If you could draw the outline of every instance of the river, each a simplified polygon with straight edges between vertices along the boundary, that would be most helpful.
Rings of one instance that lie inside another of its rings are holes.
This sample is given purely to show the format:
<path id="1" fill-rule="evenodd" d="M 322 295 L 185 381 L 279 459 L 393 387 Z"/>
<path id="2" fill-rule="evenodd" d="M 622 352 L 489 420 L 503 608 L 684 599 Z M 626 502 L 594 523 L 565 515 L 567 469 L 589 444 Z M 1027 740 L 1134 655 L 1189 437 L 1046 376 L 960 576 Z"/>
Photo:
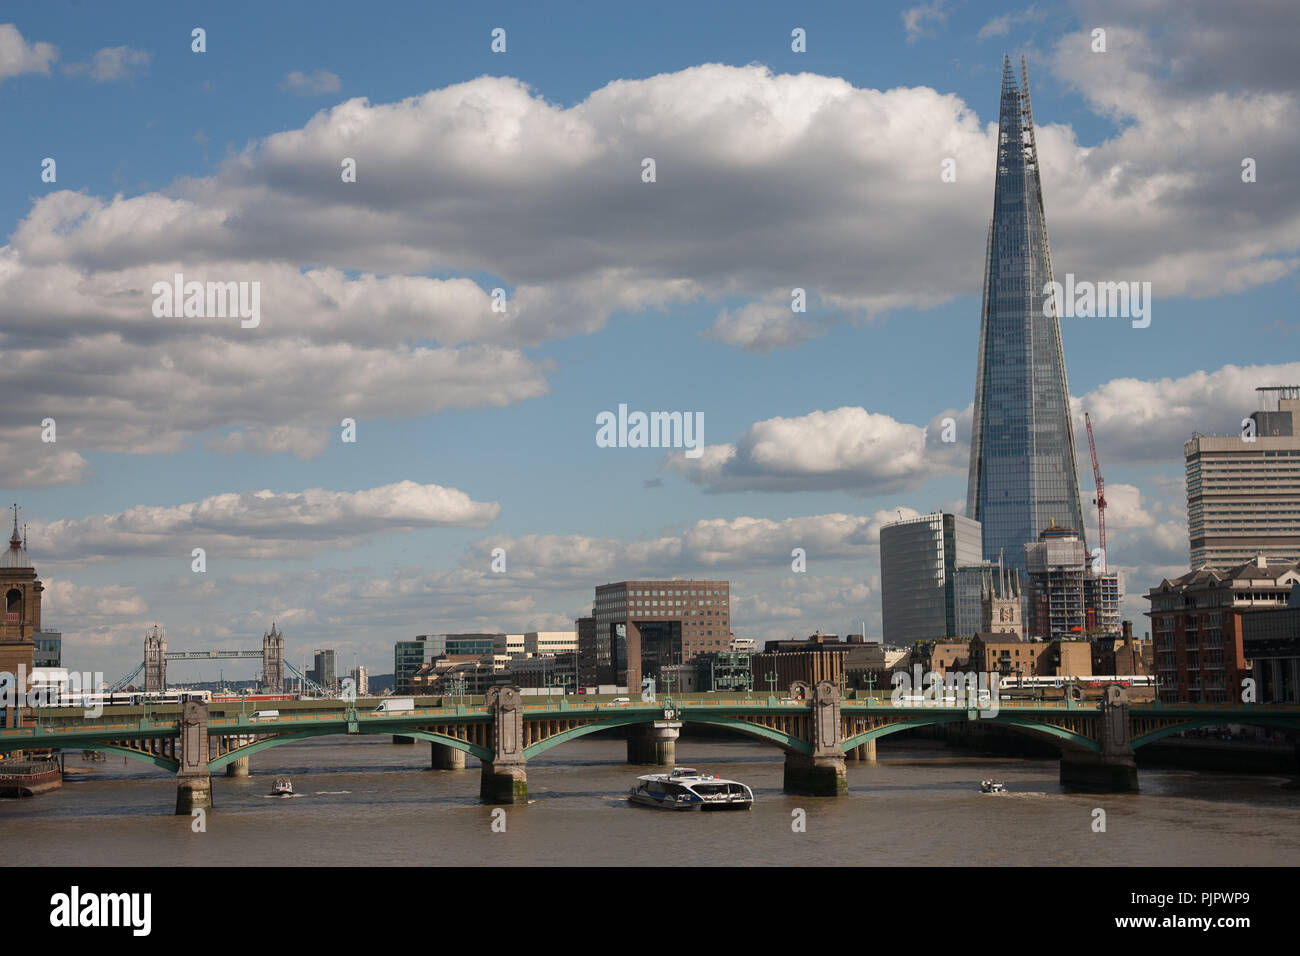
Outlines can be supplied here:
<path id="1" fill-rule="evenodd" d="M 381 865 L 630 864 L 1113 865 L 1293 865 L 1300 856 L 1300 791 L 1291 777 L 1142 769 L 1140 794 L 1084 795 L 1061 792 L 1056 760 L 980 756 L 925 741 L 896 741 L 873 765 L 848 763 L 849 795 L 838 799 L 788 796 L 781 792 L 783 758 L 774 748 L 740 740 L 685 739 L 678 742 L 678 763 L 742 780 L 756 792 L 752 811 L 734 813 L 673 813 L 629 805 L 624 796 L 640 769 L 628 766 L 623 741 L 586 739 L 563 745 L 528 763 L 530 805 L 505 808 L 504 832 L 493 831 L 493 809 L 478 803 L 479 771 L 473 757 L 465 771 L 431 771 L 428 744 L 394 745 L 389 737 L 321 738 L 254 754 L 249 778 L 213 777 L 215 808 L 207 813 L 205 832 L 194 832 L 190 818 L 174 816 L 175 784 L 171 775 L 117 755 L 97 764 L 69 756 L 68 767 L 98 771 L 68 778 L 61 790 L 26 800 L 0 800 L 0 827 L 6 865 Z M 290 775 L 298 795 L 284 799 L 267 796 L 276 775 Z M 1008 794 L 982 795 L 977 785 L 986 776 L 1006 781 Z M 1098 807 L 1105 812 L 1105 832 L 1094 830 Z"/>

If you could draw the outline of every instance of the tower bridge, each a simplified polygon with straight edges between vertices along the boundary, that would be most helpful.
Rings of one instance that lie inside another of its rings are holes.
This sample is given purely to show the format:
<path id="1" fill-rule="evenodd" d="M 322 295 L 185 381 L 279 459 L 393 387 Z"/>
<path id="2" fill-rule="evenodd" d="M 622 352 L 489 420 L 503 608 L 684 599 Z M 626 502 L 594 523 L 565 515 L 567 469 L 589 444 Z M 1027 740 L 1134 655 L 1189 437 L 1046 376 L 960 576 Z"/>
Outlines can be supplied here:
<path id="1" fill-rule="evenodd" d="M 284 691 L 285 669 L 317 693 L 326 694 L 327 690 L 299 671 L 284 657 L 284 637 L 273 621 L 272 629 L 263 635 L 262 650 L 223 650 L 169 651 L 164 630 L 157 624 L 145 634 L 143 660 L 134 670 L 110 685 L 109 691 L 119 691 L 130 685 L 143 673 L 145 693 L 157 693 L 167 690 L 167 662 L 172 661 L 243 659 L 258 658 L 262 659 L 261 684 L 269 693 L 280 693 Z"/>
<path id="2" fill-rule="evenodd" d="M 107 708 L 97 720 L 44 709 L 35 722 L 23 714 L 17 727 L 0 730 L 0 752 L 37 748 L 60 748 L 121 753 L 177 774 L 177 814 L 212 805 L 212 774 L 223 769 L 231 776 L 247 775 L 250 755 L 317 736 L 373 734 L 398 735 L 430 742 L 434 769 L 464 769 L 466 754 L 481 762 L 480 798 L 491 805 L 527 801 L 527 763 L 549 749 L 601 730 L 627 728 L 629 764 L 672 766 L 680 728 L 687 723 L 728 729 L 775 746 L 785 753 L 784 791 L 796 794 L 835 796 L 847 792 L 847 760 L 874 760 L 875 741 L 890 734 L 934 724 L 980 721 L 1053 743 L 1060 752 L 1060 781 L 1066 788 L 1092 792 L 1135 792 L 1139 787 L 1133 750 L 1185 729 L 1234 723 L 1266 727 L 1300 738 L 1300 705 L 1130 703 L 1122 686 L 1108 685 L 1100 702 L 999 701 L 997 709 L 883 699 L 842 700 L 834 683 L 792 684 L 787 698 L 741 698 L 712 694 L 653 702 L 569 701 L 526 703 L 518 687 L 494 687 L 481 702 L 466 703 L 444 698 L 401 712 L 373 711 L 355 701 L 305 701 L 288 704 L 272 716 L 192 701 L 148 715 L 124 708 Z"/>

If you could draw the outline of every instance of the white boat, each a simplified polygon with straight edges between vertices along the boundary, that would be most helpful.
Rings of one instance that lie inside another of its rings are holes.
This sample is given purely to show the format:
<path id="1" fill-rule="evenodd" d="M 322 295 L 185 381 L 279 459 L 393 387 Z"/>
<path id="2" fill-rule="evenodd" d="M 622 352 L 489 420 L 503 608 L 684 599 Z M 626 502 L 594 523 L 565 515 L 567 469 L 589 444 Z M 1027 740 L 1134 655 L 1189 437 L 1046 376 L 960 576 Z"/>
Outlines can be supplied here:
<path id="1" fill-rule="evenodd" d="M 714 810 L 749 809 L 753 803 L 753 791 L 744 784 L 688 768 L 674 768 L 671 773 L 640 776 L 636 785 L 629 790 L 629 802 L 666 809 L 681 810 Z"/>
<path id="2" fill-rule="evenodd" d="M 286 777 L 279 777 L 275 782 L 273 789 L 273 795 L 282 796 L 294 796 L 293 786 L 290 779 Z"/>
<path id="3" fill-rule="evenodd" d="M 1002 793 L 1007 792 L 1004 782 L 991 780 L 983 780 L 981 786 L 982 793 Z"/>

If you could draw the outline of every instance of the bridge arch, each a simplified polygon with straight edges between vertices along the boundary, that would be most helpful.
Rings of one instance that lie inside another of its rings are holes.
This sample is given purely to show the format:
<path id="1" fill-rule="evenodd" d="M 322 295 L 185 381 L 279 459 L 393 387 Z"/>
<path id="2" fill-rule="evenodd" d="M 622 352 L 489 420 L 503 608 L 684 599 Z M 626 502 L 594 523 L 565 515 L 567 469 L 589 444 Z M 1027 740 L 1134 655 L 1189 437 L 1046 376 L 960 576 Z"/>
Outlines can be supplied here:
<path id="1" fill-rule="evenodd" d="M 1286 731 L 1293 735 L 1300 735 L 1300 717 L 1253 717 L 1249 715 L 1225 714 L 1199 718 L 1189 718 L 1180 723 L 1173 724 L 1133 737 L 1130 744 L 1135 749 L 1187 730 L 1208 727 L 1224 726 L 1231 724 L 1250 726 L 1266 729 Z"/>
<path id="2" fill-rule="evenodd" d="M 1043 740 L 1058 747 L 1063 751 L 1070 750 L 1078 752 L 1100 752 L 1100 744 L 1089 738 L 1060 727 L 1017 715 L 981 719 L 980 723 L 1012 728 L 1034 739 Z M 923 716 L 919 715 L 876 727 L 844 739 L 842 746 L 845 751 L 892 734 L 920 727 L 954 723 L 965 723 L 968 719 L 966 712 L 956 713 L 938 713 Z"/>
<path id="3" fill-rule="evenodd" d="M 63 748 L 67 750 L 95 751 L 105 753 L 120 754 L 152 765 L 160 769 L 175 773 L 179 771 L 179 764 L 176 760 L 142 751 L 116 745 L 95 743 L 85 743 L 73 747 Z"/>
<path id="4" fill-rule="evenodd" d="M 330 736 L 342 736 L 347 737 L 397 734 L 447 746 L 463 751 L 484 761 L 491 761 L 491 753 L 486 749 L 459 739 L 415 728 L 401 728 L 397 729 L 371 730 L 361 734 L 351 734 L 336 728 L 309 729 L 278 733 L 239 747 L 208 761 L 209 771 L 216 771 L 237 760 L 263 750 L 311 738 Z"/>
<path id="5" fill-rule="evenodd" d="M 810 754 L 813 750 L 805 741 L 784 732 L 736 718 L 717 715 L 696 716 L 683 713 L 676 720 L 683 724 L 692 724 L 714 726 L 735 731 L 743 735 L 776 745 L 784 751 Z M 634 713 L 613 715 L 557 733 L 524 748 L 524 759 L 531 759 L 559 745 L 602 730 L 653 723 L 664 719 L 662 713 L 655 712 L 642 714 Z"/>

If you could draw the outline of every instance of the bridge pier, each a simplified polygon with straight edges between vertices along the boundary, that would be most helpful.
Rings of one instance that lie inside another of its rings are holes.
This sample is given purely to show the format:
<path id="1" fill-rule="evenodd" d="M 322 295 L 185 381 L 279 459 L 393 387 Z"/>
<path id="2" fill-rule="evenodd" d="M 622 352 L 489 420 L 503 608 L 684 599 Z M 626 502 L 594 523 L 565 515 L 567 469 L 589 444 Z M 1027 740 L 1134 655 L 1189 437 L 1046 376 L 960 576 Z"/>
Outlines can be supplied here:
<path id="1" fill-rule="evenodd" d="M 490 804 L 526 804 L 528 796 L 524 751 L 523 715 L 520 691 L 514 687 L 494 687 L 489 690 L 486 700 L 492 716 L 492 761 L 482 761 L 480 792 L 480 801 Z"/>
<path id="2" fill-rule="evenodd" d="M 415 738 L 413 737 L 402 735 L 392 735 L 392 743 L 395 745 L 415 745 Z"/>
<path id="3" fill-rule="evenodd" d="M 805 682 L 791 684 L 790 697 L 799 700 L 812 700 L 812 710 L 808 724 L 811 736 L 811 753 L 786 752 L 783 786 L 785 793 L 812 796 L 840 796 L 848 791 L 839 694 L 835 685 L 828 681 L 823 681 L 810 688 Z"/>
<path id="4" fill-rule="evenodd" d="M 787 794 L 813 796 L 841 796 L 848 790 L 845 760 L 843 756 L 817 756 L 788 752 L 785 759 L 783 789 Z"/>
<path id="5" fill-rule="evenodd" d="M 226 776 L 231 778 L 246 777 L 250 775 L 250 757 L 241 757 L 227 764 L 225 770 Z"/>
<path id="6" fill-rule="evenodd" d="M 431 768 L 437 770 L 464 770 L 466 766 L 466 755 L 464 751 L 447 745 L 431 742 Z"/>
<path id="7" fill-rule="evenodd" d="M 863 744 L 853 748 L 846 752 L 846 760 L 859 761 L 871 764 L 876 763 L 877 757 L 876 740 L 872 739 Z"/>
<path id="8" fill-rule="evenodd" d="M 189 816 L 196 809 L 212 808 L 211 776 L 209 769 L 208 705 L 191 699 L 184 704 L 179 723 L 179 733 L 176 814 Z"/>
<path id="9" fill-rule="evenodd" d="M 670 767 L 675 766 L 675 744 L 680 735 L 680 723 L 659 722 L 654 725 L 635 725 L 629 728 L 627 740 L 627 763 L 635 765 Z"/>
<path id="10" fill-rule="evenodd" d="M 1104 793 L 1115 792 L 1139 792 L 1139 785 L 1135 759 L 1130 740 L 1129 702 L 1126 691 L 1116 683 L 1107 687 L 1103 695 L 1099 719 L 1101 752 L 1063 752 L 1060 761 L 1060 783 L 1064 788 L 1082 792 Z"/>

